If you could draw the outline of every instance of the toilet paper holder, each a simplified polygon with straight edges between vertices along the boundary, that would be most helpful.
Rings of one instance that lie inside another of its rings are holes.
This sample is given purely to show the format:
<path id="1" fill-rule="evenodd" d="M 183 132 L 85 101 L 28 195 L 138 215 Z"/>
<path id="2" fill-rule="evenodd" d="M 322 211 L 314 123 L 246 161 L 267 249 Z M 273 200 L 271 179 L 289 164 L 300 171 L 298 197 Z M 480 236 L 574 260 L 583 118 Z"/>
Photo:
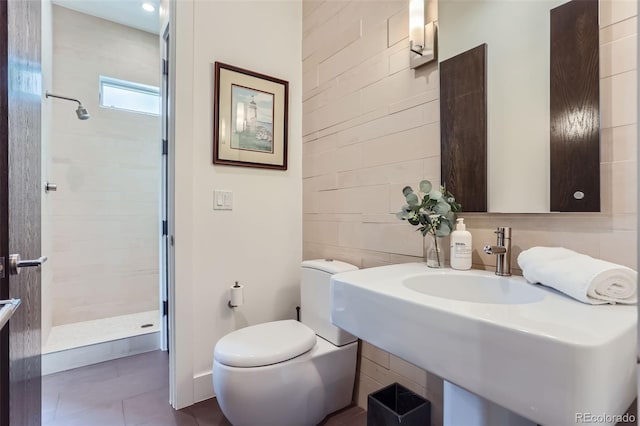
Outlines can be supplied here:
<path id="1" fill-rule="evenodd" d="M 239 282 L 235 280 L 235 284 L 230 288 L 230 298 L 228 303 L 229 308 L 235 308 L 241 306 L 243 303 L 243 286 L 239 284 Z"/>

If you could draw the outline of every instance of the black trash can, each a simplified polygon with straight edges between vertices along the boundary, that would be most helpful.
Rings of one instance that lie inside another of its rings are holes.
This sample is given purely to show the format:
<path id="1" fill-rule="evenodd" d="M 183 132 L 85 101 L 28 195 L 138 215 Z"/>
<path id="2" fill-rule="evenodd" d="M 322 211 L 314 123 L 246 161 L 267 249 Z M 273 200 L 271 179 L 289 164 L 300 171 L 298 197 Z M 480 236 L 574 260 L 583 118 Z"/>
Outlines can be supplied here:
<path id="1" fill-rule="evenodd" d="M 368 396 L 367 426 L 389 426 L 393 425 L 412 426 L 431 426 L 430 415 L 431 408 L 429 401 L 420 396 L 397 383 L 395 383 L 373 393 Z"/>

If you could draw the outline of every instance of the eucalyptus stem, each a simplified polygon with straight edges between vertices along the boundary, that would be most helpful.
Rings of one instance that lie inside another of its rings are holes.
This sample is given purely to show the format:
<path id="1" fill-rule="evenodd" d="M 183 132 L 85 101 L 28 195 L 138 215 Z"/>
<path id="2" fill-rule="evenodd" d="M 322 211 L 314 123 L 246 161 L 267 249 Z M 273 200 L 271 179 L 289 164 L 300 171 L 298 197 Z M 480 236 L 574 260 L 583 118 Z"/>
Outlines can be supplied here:
<path id="1" fill-rule="evenodd" d="M 436 254 L 437 264 L 438 268 L 442 266 L 440 260 L 440 255 L 438 247 L 437 238 L 438 238 L 436 234 L 436 228 L 432 225 L 431 224 L 431 229 L 430 231 L 434 239 L 434 243 Z"/>

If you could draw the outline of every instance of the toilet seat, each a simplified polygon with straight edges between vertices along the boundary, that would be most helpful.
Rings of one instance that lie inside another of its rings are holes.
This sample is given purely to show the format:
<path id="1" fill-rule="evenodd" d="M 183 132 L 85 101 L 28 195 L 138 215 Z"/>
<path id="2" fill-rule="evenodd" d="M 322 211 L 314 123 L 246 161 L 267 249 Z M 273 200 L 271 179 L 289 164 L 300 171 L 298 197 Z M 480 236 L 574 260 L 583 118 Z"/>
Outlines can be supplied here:
<path id="1" fill-rule="evenodd" d="M 310 350 L 315 346 L 317 337 L 313 330 L 300 322 L 293 320 L 284 320 L 260 324 L 240 329 L 228 334 L 217 342 L 214 353 L 214 359 L 222 364 L 233 367 L 260 367 L 280 363 L 296 357 Z"/>

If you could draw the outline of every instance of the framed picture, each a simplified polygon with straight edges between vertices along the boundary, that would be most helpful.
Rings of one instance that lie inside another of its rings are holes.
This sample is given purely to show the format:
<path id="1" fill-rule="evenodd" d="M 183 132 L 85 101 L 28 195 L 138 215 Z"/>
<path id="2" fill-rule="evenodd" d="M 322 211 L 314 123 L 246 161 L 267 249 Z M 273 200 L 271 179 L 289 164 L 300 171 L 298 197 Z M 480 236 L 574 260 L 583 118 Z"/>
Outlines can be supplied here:
<path id="1" fill-rule="evenodd" d="M 287 170 L 288 97 L 288 82 L 275 78 L 215 61 L 214 145 L 214 164 Z"/>

